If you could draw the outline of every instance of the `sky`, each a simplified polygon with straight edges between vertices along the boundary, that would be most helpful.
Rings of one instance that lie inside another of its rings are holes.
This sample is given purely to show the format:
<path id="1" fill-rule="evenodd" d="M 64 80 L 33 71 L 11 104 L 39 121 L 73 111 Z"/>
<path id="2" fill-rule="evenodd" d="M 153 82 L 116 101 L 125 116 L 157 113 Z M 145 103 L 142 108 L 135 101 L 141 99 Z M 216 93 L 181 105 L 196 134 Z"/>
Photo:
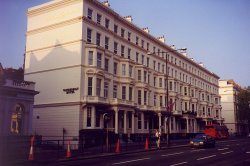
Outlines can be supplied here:
<path id="1" fill-rule="evenodd" d="M 178 48 L 187 47 L 188 57 L 193 58 L 197 62 L 202 62 L 208 70 L 218 75 L 223 80 L 228 79 L 232 79 L 242 87 L 250 86 L 250 0 L 109 0 L 112 9 L 117 12 L 120 16 L 125 16 L 132 15 L 134 24 L 141 28 L 148 27 L 152 35 L 156 37 L 164 35 L 166 39 L 166 44 L 170 45 L 174 45 Z M 0 61 L 3 67 L 12 67 L 17 68 L 22 67 L 23 63 L 26 39 L 25 38 L 27 23 L 26 11 L 30 7 L 41 4 L 50 0 L 0 0 Z"/>

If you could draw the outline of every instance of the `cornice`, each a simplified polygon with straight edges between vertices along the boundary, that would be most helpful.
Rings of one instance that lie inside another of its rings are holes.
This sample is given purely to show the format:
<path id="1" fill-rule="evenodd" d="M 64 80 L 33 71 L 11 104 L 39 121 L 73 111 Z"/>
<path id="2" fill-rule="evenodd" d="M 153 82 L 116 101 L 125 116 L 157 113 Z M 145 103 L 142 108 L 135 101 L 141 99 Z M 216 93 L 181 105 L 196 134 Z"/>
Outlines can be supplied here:
<path id="1" fill-rule="evenodd" d="M 50 2 L 36 6 L 28 9 L 27 14 L 28 17 L 30 17 L 38 15 L 42 13 L 45 13 L 51 10 L 54 10 L 63 6 L 68 6 L 66 5 L 77 3 L 81 1 L 84 1 L 82 0 L 56 0 L 51 2 Z"/>

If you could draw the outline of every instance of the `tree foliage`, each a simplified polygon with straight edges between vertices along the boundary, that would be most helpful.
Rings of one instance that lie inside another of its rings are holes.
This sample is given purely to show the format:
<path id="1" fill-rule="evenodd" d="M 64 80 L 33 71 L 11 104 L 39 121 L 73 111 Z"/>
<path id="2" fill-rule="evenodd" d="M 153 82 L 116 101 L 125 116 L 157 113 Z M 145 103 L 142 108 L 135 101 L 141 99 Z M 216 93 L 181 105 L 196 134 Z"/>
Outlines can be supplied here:
<path id="1" fill-rule="evenodd" d="M 239 117 L 240 122 L 247 122 L 250 130 L 250 86 L 247 87 L 249 88 L 241 89 L 239 92 L 237 96 L 238 99 L 237 102 Z"/>

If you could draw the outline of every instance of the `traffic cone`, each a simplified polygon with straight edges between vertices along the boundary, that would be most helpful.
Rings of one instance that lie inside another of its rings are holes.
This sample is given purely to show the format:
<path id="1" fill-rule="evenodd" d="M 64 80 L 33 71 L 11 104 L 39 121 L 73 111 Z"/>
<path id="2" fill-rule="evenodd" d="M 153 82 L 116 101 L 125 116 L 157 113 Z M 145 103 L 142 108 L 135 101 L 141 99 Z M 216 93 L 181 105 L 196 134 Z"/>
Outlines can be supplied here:
<path id="1" fill-rule="evenodd" d="M 31 144 L 29 154 L 28 160 L 30 161 L 34 160 L 34 156 L 33 147 L 35 139 L 35 138 L 33 135 L 31 139 Z"/>
<path id="2" fill-rule="evenodd" d="M 116 153 L 120 153 L 120 143 L 119 138 L 116 145 Z"/>
<path id="3" fill-rule="evenodd" d="M 145 150 L 148 150 L 149 149 L 148 140 L 146 137 L 145 148 Z"/>
<path id="4" fill-rule="evenodd" d="M 34 160 L 33 151 L 33 145 L 31 145 L 28 159 L 29 161 L 33 161 Z"/>
<path id="5" fill-rule="evenodd" d="M 68 141 L 67 150 L 67 152 L 66 157 L 69 158 L 71 157 L 71 152 L 70 145 L 70 141 Z"/>

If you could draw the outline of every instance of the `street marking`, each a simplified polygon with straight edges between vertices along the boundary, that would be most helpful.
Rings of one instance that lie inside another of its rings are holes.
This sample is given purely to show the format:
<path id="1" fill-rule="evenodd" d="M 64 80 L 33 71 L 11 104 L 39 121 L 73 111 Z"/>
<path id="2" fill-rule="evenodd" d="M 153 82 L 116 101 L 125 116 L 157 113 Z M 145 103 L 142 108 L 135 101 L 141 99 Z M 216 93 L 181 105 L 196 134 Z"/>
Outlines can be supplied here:
<path id="1" fill-rule="evenodd" d="M 220 153 L 224 155 L 225 154 L 232 153 L 234 151 L 227 151 L 229 152 Z"/>
<path id="2" fill-rule="evenodd" d="M 204 151 L 204 149 L 200 149 L 196 150 L 192 150 L 189 152 L 195 152 Z"/>
<path id="3" fill-rule="evenodd" d="M 205 157 L 201 158 L 199 158 L 196 160 L 201 160 L 214 157 L 217 155 L 212 155 L 210 156 Z"/>
<path id="4" fill-rule="evenodd" d="M 122 162 L 114 163 L 111 165 L 115 165 L 126 164 L 127 163 L 139 161 L 151 159 L 149 158 L 142 158 L 140 159 L 130 160 Z"/>
<path id="5" fill-rule="evenodd" d="M 220 151 L 224 150 L 228 150 L 230 148 L 225 148 L 221 149 L 217 149 Z"/>
<path id="6" fill-rule="evenodd" d="M 160 156 L 171 156 L 181 154 L 185 152 L 180 152 L 179 153 L 175 153 L 163 155 Z"/>
<path id="7" fill-rule="evenodd" d="M 179 163 L 170 165 L 171 166 L 175 166 L 185 164 L 188 162 L 183 162 Z"/>

